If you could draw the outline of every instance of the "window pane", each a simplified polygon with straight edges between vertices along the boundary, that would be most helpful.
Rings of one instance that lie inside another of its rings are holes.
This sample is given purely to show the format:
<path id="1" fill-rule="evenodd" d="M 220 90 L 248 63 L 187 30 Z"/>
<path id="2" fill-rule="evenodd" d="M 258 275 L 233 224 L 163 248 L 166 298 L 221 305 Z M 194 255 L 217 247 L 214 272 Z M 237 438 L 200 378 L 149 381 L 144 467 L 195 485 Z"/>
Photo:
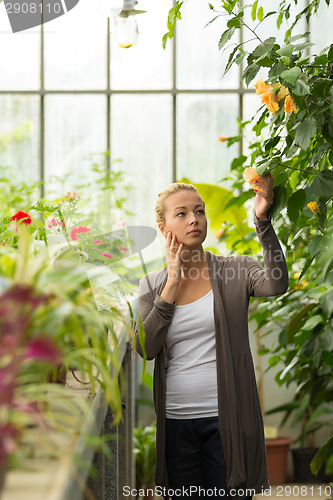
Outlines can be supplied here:
<path id="1" fill-rule="evenodd" d="M 112 98 L 111 110 L 112 118 L 111 130 L 112 138 L 111 142 L 112 160 L 121 159 L 120 167 L 127 175 L 132 189 L 129 196 L 128 207 L 133 213 L 133 221 L 139 224 L 154 224 L 154 207 L 157 195 L 165 186 L 172 182 L 172 121 L 171 117 L 172 103 L 172 97 L 163 95 L 141 96 L 127 96 L 119 95 Z"/>
<path id="2" fill-rule="evenodd" d="M 226 28 L 226 22 L 224 17 L 221 17 L 205 28 L 205 24 L 211 20 L 216 14 L 208 8 L 208 3 L 204 2 L 187 2 L 182 9 L 182 20 L 178 22 L 177 27 L 176 46 L 177 44 L 177 87 L 182 89 L 187 88 L 191 89 L 200 88 L 208 89 L 211 88 L 231 88 L 238 87 L 238 67 L 234 65 L 228 73 L 222 78 L 230 51 L 223 54 L 218 50 L 218 44 L 220 37 Z M 238 42 L 238 33 L 231 40 L 229 44 Z"/>
<path id="3" fill-rule="evenodd" d="M 252 28 L 257 25 L 255 32 L 262 41 L 270 37 L 275 37 L 277 41 L 281 46 L 284 45 L 284 35 L 287 29 L 289 28 L 297 13 L 303 10 L 305 6 L 306 0 L 298 0 L 296 7 L 291 1 L 290 18 L 286 23 L 285 19 L 278 30 L 277 23 L 277 14 L 272 15 L 265 19 L 260 24 L 257 19 L 254 23 L 251 17 L 251 5 L 246 9 L 244 18 L 246 23 Z M 246 28 L 244 28 L 244 40 L 250 40 L 243 46 L 250 54 L 261 41 L 258 39 L 254 39 L 253 33 Z M 276 0 L 266 0 L 262 4 L 264 11 L 265 16 L 270 12 L 277 11 L 279 4 Z M 306 32 L 307 31 L 304 19 L 297 24 L 292 33 L 294 35 Z"/>
<path id="4" fill-rule="evenodd" d="M 311 34 L 311 41 L 316 44 L 312 47 L 311 46 L 311 51 L 313 54 L 317 54 L 324 48 L 328 46 L 332 43 L 332 36 L 333 14 L 333 6 L 327 6 L 325 2 L 321 1 L 317 16 L 312 16 L 310 20 Z"/>
<path id="5" fill-rule="evenodd" d="M 106 50 L 107 28 L 107 18 L 100 14 L 95 2 L 88 0 L 80 0 L 79 4 L 71 11 L 46 25 L 45 42 L 45 87 L 49 89 L 102 89 L 106 87 Z"/>
<path id="6" fill-rule="evenodd" d="M 13 175 L 19 179 L 28 182 L 33 182 L 39 180 L 39 161 L 40 127 L 39 122 L 40 108 L 38 96 L 2 95 L 0 98 L 0 165 L 13 168 Z"/>
<path id="7" fill-rule="evenodd" d="M 226 143 L 219 142 L 219 135 L 232 136 L 238 134 L 236 121 L 238 114 L 238 96 L 234 94 L 224 95 L 204 95 L 179 95 L 177 102 L 177 178 L 186 177 L 195 182 L 216 183 L 229 173 L 230 163 L 234 157 L 239 155 L 237 143 L 228 149 Z"/>
<path id="8" fill-rule="evenodd" d="M 47 183 L 46 188 L 49 193 L 55 193 L 62 195 L 72 190 L 85 181 L 89 174 L 92 161 L 89 155 L 101 153 L 106 150 L 106 104 L 104 96 L 61 95 L 63 96 L 46 96 L 45 103 L 45 177 Z M 55 175 L 59 180 L 54 180 Z"/>
<path id="9" fill-rule="evenodd" d="M 164 89 L 171 88 L 172 85 L 171 44 L 169 40 L 165 51 L 162 47 L 162 36 L 167 31 L 166 26 L 168 11 L 172 6 L 171 0 L 160 2 L 151 2 L 147 0 L 141 0 L 136 8 L 147 12 L 135 16 L 138 26 L 139 32 L 137 44 L 127 49 L 122 48 L 117 45 L 116 40 L 115 28 L 111 28 L 111 87 L 114 89 Z"/>
<path id="10" fill-rule="evenodd" d="M 40 28 L 36 28 L 23 32 L 13 34 L 11 29 L 3 1 L 0 5 L 0 25 L 1 67 L 0 90 L 31 90 L 39 88 L 40 84 Z"/>

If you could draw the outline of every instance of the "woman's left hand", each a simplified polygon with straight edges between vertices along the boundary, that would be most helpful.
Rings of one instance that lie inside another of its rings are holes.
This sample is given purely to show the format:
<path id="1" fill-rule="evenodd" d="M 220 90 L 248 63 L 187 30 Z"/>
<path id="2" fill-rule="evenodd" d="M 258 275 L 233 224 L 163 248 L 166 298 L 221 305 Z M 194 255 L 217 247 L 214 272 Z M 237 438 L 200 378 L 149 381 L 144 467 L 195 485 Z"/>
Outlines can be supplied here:
<path id="1" fill-rule="evenodd" d="M 274 179 L 271 172 L 268 177 L 264 176 L 260 176 L 260 180 L 254 182 L 262 189 L 262 191 L 254 189 L 256 194 L 255 198 L 254 207 L 255 213 L 258 219 L 265 220 L 269 219 L 269 212 L 274 196 L 273 187 Z"/>

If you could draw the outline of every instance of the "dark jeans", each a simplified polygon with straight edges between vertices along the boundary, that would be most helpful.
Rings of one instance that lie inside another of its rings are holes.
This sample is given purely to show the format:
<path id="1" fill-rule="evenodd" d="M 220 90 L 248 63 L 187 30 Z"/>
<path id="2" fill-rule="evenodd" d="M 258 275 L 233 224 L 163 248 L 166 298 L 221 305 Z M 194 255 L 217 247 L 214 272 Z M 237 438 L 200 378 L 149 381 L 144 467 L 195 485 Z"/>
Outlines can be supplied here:
<path id="1" fill-rule="evenodd" d="M 229 496 L 226 484 L 226 466 L 219 432 L 218 417 L 210 417 L 206 418 L 184 419 L 166 419 L 166 460 L 170 494 L 174 490 L 173 500 L 180 500 L 188 498 L 192 500 L 213 499 L 228 498 L 238 500 L 238 496 Z M 242 499 L 251 500 L 250 496 Z"/>

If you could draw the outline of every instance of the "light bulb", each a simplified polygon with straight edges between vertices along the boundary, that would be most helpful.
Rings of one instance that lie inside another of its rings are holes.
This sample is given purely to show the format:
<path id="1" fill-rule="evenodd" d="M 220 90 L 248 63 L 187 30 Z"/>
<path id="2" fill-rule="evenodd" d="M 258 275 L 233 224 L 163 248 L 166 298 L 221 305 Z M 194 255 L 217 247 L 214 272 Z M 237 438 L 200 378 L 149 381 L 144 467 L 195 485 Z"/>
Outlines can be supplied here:
<path id="1" fill-rule="evenodd" d="M 134 15 L 130 15 L 126 17 L 119 16 L 115 18 L 115 29 L 116 41 L 119 46 L 123 48 L 129 48 L 137 42 L 138 36 L 138 29 L 136 20 Z"/>
<path id="2" fill-rule="evenodd" d="M 124 0 L 99 0 L 99 7 L 101 14 L 102 14 L 108 17 L 115 17 L 119 15 L 123 8 L 124 2 Z"/>

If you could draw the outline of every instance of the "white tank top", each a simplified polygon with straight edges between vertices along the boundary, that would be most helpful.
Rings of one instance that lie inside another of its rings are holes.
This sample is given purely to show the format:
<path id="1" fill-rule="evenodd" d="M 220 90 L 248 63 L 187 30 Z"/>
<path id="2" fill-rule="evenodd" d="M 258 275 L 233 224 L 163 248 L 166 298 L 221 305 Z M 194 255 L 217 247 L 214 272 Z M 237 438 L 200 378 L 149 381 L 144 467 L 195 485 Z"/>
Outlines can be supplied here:
<path id="1" fill-rule="evenodd" d="M 218 416 L 217 391 L 216 356 L 215 333 L 213 302 L 213 293 L 211 289 L 206 295 L 192 303 L 176 306 L 173 318 L 166 337 L 166 342 L 168 361 L 168 366 L 166 380 L 166 417 L 174 419 L 199 418 L 205 417 Z"/>

